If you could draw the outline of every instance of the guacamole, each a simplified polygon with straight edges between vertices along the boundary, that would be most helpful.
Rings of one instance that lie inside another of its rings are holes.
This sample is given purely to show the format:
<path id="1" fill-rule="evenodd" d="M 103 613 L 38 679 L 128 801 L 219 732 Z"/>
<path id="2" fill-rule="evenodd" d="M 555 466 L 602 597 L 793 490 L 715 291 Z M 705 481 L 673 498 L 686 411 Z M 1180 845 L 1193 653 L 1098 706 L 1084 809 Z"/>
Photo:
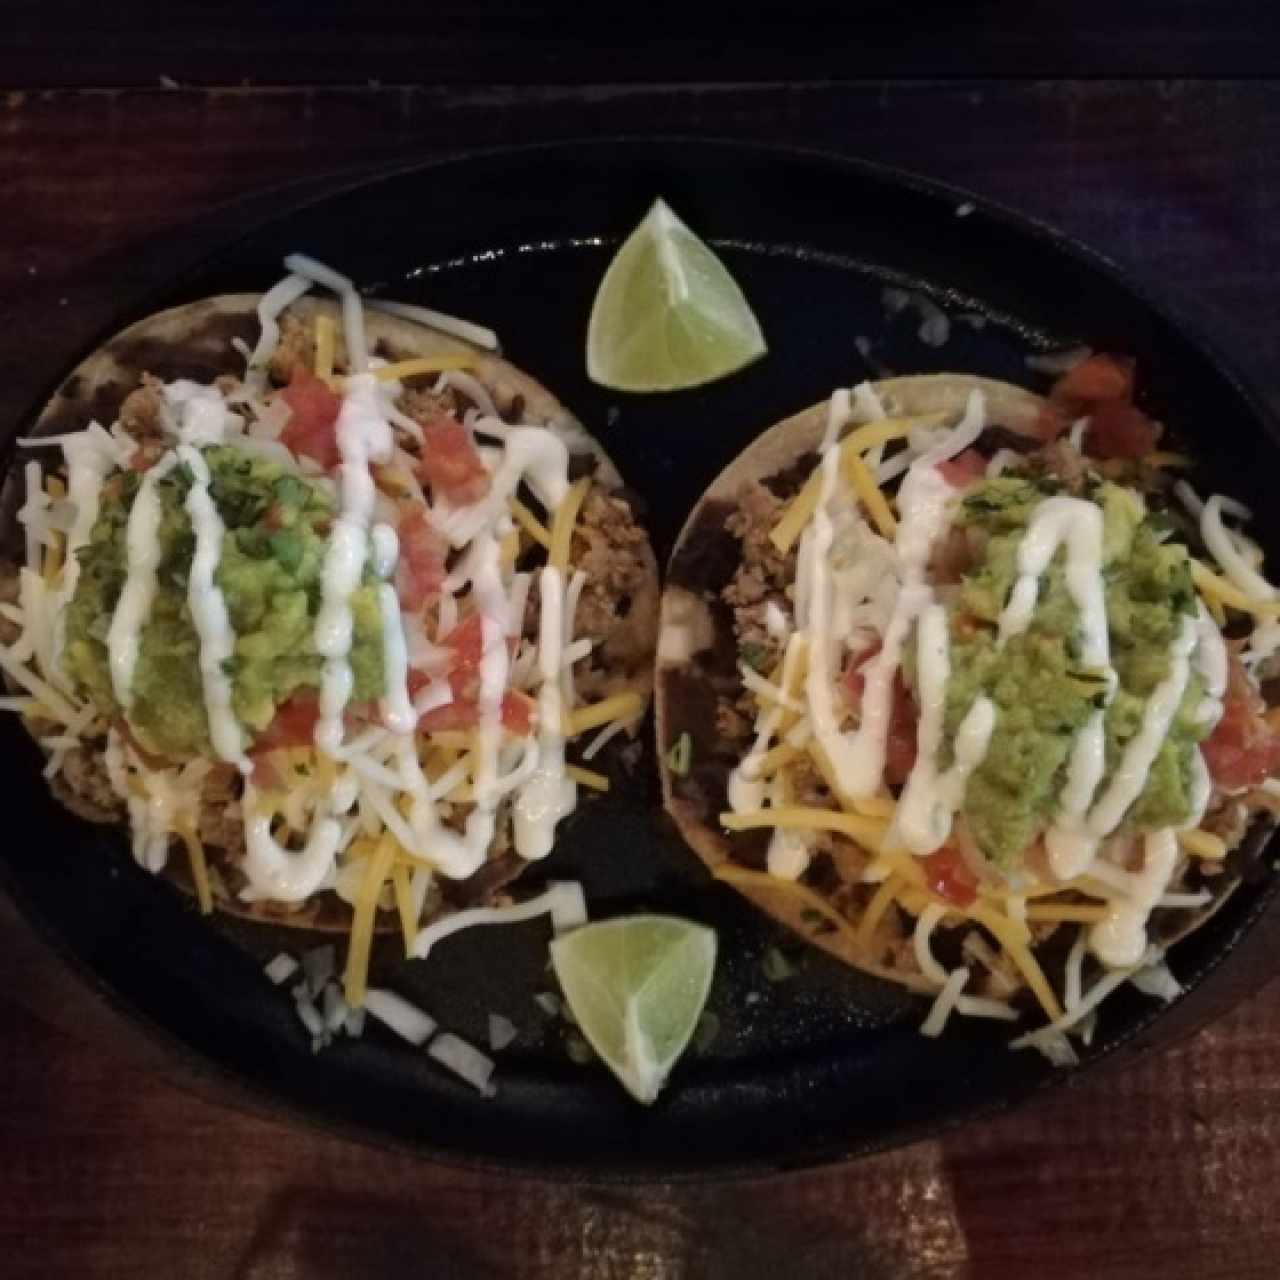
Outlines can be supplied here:
<path id="1" fill-rule="evenodd" d="M 323 663 L 312 642 L 328 528 L 335 506 L 325 490 L 278 464 L 227 446 L 202 450 L 211 474 L 210 492 L 226 528 L 216 582 L 223 593 L 236 639 L 234 655 L 227 663 L 236 715 L 251 737 L 270 724 L 278 706 L 294 694 L 319 688 Z M 141 634 L 128 724 L 144 747 L 172 758 L 207 754 L 211 751 L 199 664 L 199 644 L 187 604 L 187 582 L 196 541 L 183 505 L 192 477 L 181 465 L 157 484 L 163 512 L 159 535 L 161 554 L 154 605 Z M 81 573 L 67 613 L 64 669 L 106 716 L 120 716 L 111 685 L 106 641 L 111 618 L 126 578 L 126 526 L 142 475 L 128 471 L 108 480 L 91 540 L 80 552 Z M 364 582 L 352 596 L 354 701 L 377 698 L 383 683 L 380 617 L 373 574 L 366 568 Z"/>
<path id="2" fill-rule="evenodd" d="M 1027 629 L 997 648 L 997 624 L 1015 580 L 1018 547 L 1035 506 L 1060 489 L 1052 479 L 1005 476 L 985 481 L 964 498 L 955 522 L 980 549 L 978 564 L 963 577 L 949 610 L 952 674 L 948 685 L 940 765 L 947 767 L 956 730 L 975 698 L 983 692 L 997 705 L 997 722 L 987 755 L 969 781 L 962 813 L 981 850 L 999 866 L 1009 869 L 1055 815 L 1073 739 L 1095 710 L 1106 705 L 1106 679 L 1082 665 L 1079 655 L 1079 612 L 1064 582 L 1062 548 L 1041 583 L 1036 609 Z M 1146 700 L 1168 673 L 1170 648 L 1196 603 L 1186 547 L 1163 539 L 1167 531 L 1160 516 L 1147 514 L 1137 496 L 1115 485 L 1094 480 L 1082 495 L 1102 508 L 1104 519 L 1103 571 L 1112 660 L 1119 683 L 1105 716 L 1106 764 L 1103 786 L 1113 777 L 1124 748 L 1141 727 Z M 1208 728 L 1196 720 L 1204 686 L 1193 672 L 1168 736 L 1157 755 L 1144 789 L 1126 817 L 1125 830 L 1177 825 L 1191 814 L 1192 750 Z"/>

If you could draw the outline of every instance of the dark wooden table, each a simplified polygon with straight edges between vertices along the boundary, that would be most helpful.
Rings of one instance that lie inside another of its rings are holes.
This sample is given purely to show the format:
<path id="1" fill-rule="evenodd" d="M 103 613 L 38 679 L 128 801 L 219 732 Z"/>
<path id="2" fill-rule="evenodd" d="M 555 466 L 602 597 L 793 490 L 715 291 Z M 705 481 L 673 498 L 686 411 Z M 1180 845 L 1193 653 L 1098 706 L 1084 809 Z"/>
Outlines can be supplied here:
<path id="1" fill-rule="evenodd" d="M 1092 1080 L 1013 1115 L 848 1167 L 750 1183 L 601 1190 L 457 1172 L 219 1108 L 62 1029 L 37 974 L 0 975 L 0 991 L 28 999 L 0 1007 L 0 1273 L 37 1276 L 327 1277 L 331 1276 L 746 1277 L 1066 1277 L 1237 1280 L 1276 1276 L 1280 1254 L 1280 1004 L 1274 984 L 1174 1051 Z M 964 184 L 1080 234 L 1176 298 L 1280 403 L 1280 90 L 1272 82 L 997 81 L 663 87 L 160 88 L 183 60 L 172 48 L 144 76 L 155 89 L 15 90 L 0 102 L 0 421 L 9 422 L 52 359 L 78 340 L 76 305 L 102 256 L 273 184 L 474 146 L 612 131 L 665 130 L 791 141 L 877 158 Z M 30 297 L 61 308 L 66 323 L 33 331 L 21 321 Z M 67 83 L 55 60 L 37 60 L 47 80 Z M 88 28 L 114 40 L 105 9 Z M 133 78 L 151 42 L 128 54 Z M 0 54 L 0 72 L 29 64 Z"/>

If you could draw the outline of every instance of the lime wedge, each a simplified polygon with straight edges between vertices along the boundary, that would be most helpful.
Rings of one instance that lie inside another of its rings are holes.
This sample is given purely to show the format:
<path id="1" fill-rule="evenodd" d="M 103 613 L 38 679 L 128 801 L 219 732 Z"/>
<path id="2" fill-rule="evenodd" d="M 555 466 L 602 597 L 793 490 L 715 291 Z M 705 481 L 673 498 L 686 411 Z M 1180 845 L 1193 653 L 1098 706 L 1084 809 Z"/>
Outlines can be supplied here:
<path id="1" fill-rule="evenodd" d="M 760 326 L 737 283 L 714 253 L 660 198 L 619 250 L 607 270 L 594 301 L 588 329 L 587 368 L 592 381 L 615 390 L 650 393 L 696 387 L 731 374 L 767 352 Z"/>
<path id="2" fill-rule="evenodd" d="M 556 939 L 551 945 L 552 964 L 566 1000 L 583 1035 L 626 1088 L 640 1103 L 653 1103 L 673 1066 L 687 1047 L 705 1003 L 712 978 L 716 954 L 716 935 L 712 929 L 680 918 L 642 914 L 589 924 Z"/>

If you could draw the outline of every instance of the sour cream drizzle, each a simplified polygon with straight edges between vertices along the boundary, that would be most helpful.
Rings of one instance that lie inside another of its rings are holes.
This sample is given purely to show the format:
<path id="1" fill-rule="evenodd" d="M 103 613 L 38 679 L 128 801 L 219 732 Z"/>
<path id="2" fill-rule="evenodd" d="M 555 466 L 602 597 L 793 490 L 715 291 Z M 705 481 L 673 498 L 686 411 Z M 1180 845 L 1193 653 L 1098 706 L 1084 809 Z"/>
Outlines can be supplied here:
<path id="1" fill-rule="evenodd" d="M 902 648 L 913 623 L 934 597 L 924 577 L 934 542 L 947 530 L 954 491 L 927 454 L 909 469 L 897 496 L 900 515 L 895 542 L 901 576 L 897 596 L 877 655 L 862 667 L 864 678 L 860 726 L 850 735 L 836 730 L 833 685 L 829 674 L 820 687 L 810 683 L 808 690 L 815 732 L 827 754 L 841 789 L 854 798 L 870 797 L 880 789 L 884 769 L 894 678 L 901 661 Z M 811 618 L 811 637 L 818 631 L 828 588 L 827 535 L 821 520 L 815 516 L 812 601 L 817 607 Z"/>
<path id="2" fill-rule="evenodd" d="M 170 452 L 145 473 L 137 492 L 126 527 L 126 579 L 110 623 L 108 634 L 108 651 L 111 680 L 116 701 L 127 710 L 133 703 L 133 677 L 139 653 L 141 630 L 150 613 L 157 585 L 156 576 L 161 553 L 159 531 L 163 511 L 157 490 L 158 483 L 177 465 L 177 455 Z"/>
<path id="3" fill-rule="evenodd" d="M 541 570 L 539 587 L 541 608 L 538 658 L 540 681 L 538 704 L 538 764 L 531 778 L 518 790 L 514 810 L 514 833 L 517 852 L 527 859 L 543 858 L 551 850 L 556 824 L 574 808 L 576 801 L 576 783 L 564 775 L 563 705 L 561 679 L 564 610 L 562 573 L 549 565 Z"/>
<path id="4" fill-rule="evenodd" d="M 185 443 L 177 450 L 180 460 L 190 469 L 193 478 L 185 502 L 195 539 L 195 549 L 188 580 L 188 605 L 199 642 L 199 664 L 211 742 L 218 757 L 235 764 L 244 774 L 252 768 L 243 748 L 243 735 L 232 708 L 232 686 L 223 666 L 234 654 L 235 640 L 223 594 L 215 581 L 225 529 L 209 491 L 210 471 L 199 450 Z"/>
<path id="5" fill-rule="evenodd" d="M 69 435 L 62 446 L 67 468 L 67 494 L 75 512 L 68 536 L 62 576 L 52 607 L 54 621 L 54 660 L 59 669 L 65 645 L 66 607 L 74 596 L 80 573 L 79 551 L 88 544 L 100 510 L 101 493 L 105 479 L 117 464 L 114 456 L 94 431 Z"/>
<path id="6" fill-rule="evenodd" d="M 1108 624 L 1102 576 L 1104 524 L 1102 511 L 1095 503 L 1059 495 L 1037 505 L 1018 549 L 1018 576 L 998 623 L 1000 645 L 1027 629 L 1033 615 L 1042 579 L 1060 548 L 1066 547 L 1065 584 L 1079 612 L 1081 665 L 1091 674 L 1105 678 L 1105 698 L 1109 703 L 1118 681 L 1110 660 Z M 1050 870 L 1060 879 L 1069 879 L 1083 872 L 1095 856 L 1098 838 L 1089 829 L 1087 813 L 1105 769 L 1105 711 L 1095 710 L 1073 741 L 1057 815 L 1045 838 Z"/>
<path id="7" fill-rule="evenodd" d="M 313 819 L 304 848 L 296 853 L 281 846 L 271 833 L 272 814 L 264 807 L 255 787 L 246 781 L 243 803 L 246 854 L 241 866 L 249 884 L 241 895 L 248 901 L 267 899 L 284 902 L 300 902 L 322 887 L 331 872 L 341 836 L 341 825 L 332 815 L 324 814 Z"/>
<path id="8" fill-rule="evenodd" d="M 918 686 L 921 711 L 917 732 L 918 744 L 917 761 L 910 774 L 895 815 L 896 836 L 913 854 L 926 855 L 939 849 L 950 835 L 953 814 L 962 804 L 969 777 L 985 758 L 996 721 L 996 706 L 986 695 L 975 698 L 958 727 L 953 747 L 954 761 L 944 773 L 938 770 L 938 755 L 942 740 L 947 684 L 950 674 L 947 615 L 944 606 L 932 603 L 920 614 L 917 631 Z"/>
<path id="9" fill-rule="evenodd" d="M 315 739 L 318 748 L 334 756 L 342 750 L 343 713 L 353 691 L 354 679 L 348 659 L 352 645 L 354 623 L 350 599 L 360 584 L 369 546 L 369 528 L 377 495 L 369 463 L 389 461 L 394 447 L 391 429 L 383 413 L 375 378 L 369 374 L 355 374 L 347 379 L 347 387 L 335 428 L 340 457 L 340 511 L 334 522 L 322 572 L 322 596 L 313 639 L 324 664 Z M 390 691 L 390 701 L 403 696 L 403 682 L 399 690 Z"/>
<path id="10" fill-rule="evenodd" d="M 1191 619 L 1184 619 L 1170 651 L 1168 672 L 1147 701 L 1140 730 L 1128 741 L 1112 780 L 1085 815 L 1078 814 L 1070 827 L 1060 820 L 1050 832 L 1047 842 L 1053 873 L 1062 879 L 1082 872 L 1092 864 L 1100 841 L 1114 831 L 1144 789 L 1154 760 L 1166 738 L 1190 677 L 1190 657 L 1197 644 L 1197 626 Z M 1103 746 L 1100 730 L 1093 730 L 1094 738 L 1083 748 L 1076 744 L 1070 766 L 1088 780 L 1096 773 L 1095 788 L 1100 781 Z M 1079 791 L 1068 796 L 1075 804 L 1085 787 L 1078 777 Z M 1091 752 L 1085 764 L 1078 766 L 1076 756 Z M 1071 792 L 1071 777 L 1064 795 Z"/>

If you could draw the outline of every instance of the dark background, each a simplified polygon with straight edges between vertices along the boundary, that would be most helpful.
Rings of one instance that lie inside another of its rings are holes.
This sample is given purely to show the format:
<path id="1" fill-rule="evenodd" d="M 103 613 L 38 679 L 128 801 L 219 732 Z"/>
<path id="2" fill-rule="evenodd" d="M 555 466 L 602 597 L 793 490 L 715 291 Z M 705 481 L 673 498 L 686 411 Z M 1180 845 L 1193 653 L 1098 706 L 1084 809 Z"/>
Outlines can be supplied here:
<path id="1" fill-rule="evenodd" d="M 508 3 L 218 6 L 36 3 L 0 4 L 0 419 L 8 423 L 82 336 L 88 310 L 284 201 L 271 189 L 300 180 L 322 190 L 340 172 L 494 145 L 605 133 L 699 133 L 815 146 L 887 162 L 966 186 L 1073 232 L 1176 300 L 1280 405 L 1280 96 L 1274 4 L 1201 2 L 792 5 L 718 21 L 693 4 L 609 9 Z M 1280 1243 L 1280 1020 L 1274 984 L 1178 1049 L 996 1121 L 842 1169 L 719 1187 L 595 1191 L 445 1170 L 222 1109 L 160 1080 L 84 1009 L 7 923 L 0 1019 L 0 1273 L 16 1275 L 353 1276 L 721 1277 L 985 1277 L 1034 1271 L 1048 1277 L 1273 1277 Z M 198 217 L 203 239 L 171 234 Z"/>

